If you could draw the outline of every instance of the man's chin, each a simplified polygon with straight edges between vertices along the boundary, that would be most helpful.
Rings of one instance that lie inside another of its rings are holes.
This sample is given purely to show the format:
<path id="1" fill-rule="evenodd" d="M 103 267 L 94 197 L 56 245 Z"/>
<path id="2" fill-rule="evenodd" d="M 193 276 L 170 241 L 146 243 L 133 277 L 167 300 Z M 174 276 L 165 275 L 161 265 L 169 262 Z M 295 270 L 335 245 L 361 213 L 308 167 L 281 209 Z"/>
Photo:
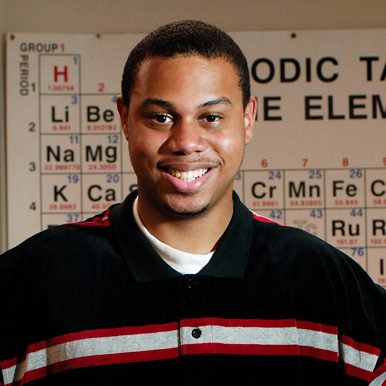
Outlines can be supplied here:
<path id="1" fill-rule="evenodd" d="M 205 213 L 210 205 L 204 205 L 197 207 L 193 208 L 181 207 L 166 205 L 166 208 L 168 212 L 176 218 L 184 219 L 199 216 Z"/>

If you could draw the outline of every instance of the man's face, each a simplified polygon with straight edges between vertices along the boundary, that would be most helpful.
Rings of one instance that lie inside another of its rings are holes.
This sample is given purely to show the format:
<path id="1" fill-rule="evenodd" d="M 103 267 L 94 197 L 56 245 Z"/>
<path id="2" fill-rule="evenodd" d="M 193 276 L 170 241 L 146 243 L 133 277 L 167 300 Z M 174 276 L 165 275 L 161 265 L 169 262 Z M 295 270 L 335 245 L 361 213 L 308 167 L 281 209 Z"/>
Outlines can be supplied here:
<path id="1" fill-rule="evenodd" d="M 213 208 L 220 210 L 232 204 L 233 181 L 242 161 L 245 146 L 252 138 L 255 114 L 255 100 L 251 101 L 244 112 L 239 78 L 232 64 L 220 58 L 208 59 L 193 55 L 168 58 L 157 57 L 146 60 L 140 67 L 130 98 L 130 108 L 124 107 L 119 99 L 118 107 L 124 132 L 128 141 L 130 158 L 137 176 L 140 207 L 174 217 L 199 215 Z"/>

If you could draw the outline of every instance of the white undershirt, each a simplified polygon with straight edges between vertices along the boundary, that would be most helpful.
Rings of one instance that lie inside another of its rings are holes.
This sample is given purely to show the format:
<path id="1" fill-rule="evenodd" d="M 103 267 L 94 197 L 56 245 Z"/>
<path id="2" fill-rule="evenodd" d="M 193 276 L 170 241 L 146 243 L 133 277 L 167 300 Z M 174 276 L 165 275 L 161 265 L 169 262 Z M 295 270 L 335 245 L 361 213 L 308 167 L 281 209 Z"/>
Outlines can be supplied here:
<path id="1" fill-rule="evenodd" d="M 149 232 L 142 222 L 138 213 L 138 197 L 136 197 L 133 206 L 133 213 L 136 223 L 147 239 L 148 239 L 152 246 L 167 264 L 177 271 L 183 274 L 195 274 L 201 270 L 210 260 L 214 252 L 213 251 L 206 254 L 193 254 L 175 249 L 164 243 L 159 240 Z"/>

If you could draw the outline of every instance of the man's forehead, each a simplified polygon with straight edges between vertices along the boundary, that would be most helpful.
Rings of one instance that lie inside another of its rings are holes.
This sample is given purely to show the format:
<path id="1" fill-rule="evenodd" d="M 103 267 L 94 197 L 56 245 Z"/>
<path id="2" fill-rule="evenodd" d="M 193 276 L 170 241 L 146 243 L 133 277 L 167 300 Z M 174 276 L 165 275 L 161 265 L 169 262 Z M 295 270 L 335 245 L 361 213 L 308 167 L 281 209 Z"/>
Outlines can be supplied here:
<path id="1" fill-rule="evenodd" d="M 131 93 L 131 97 L 136 97 L 137 101 L 141 104 L 149 106 L 151 104 L 161 107 L 170 102 L 176 105 L 180 104 L 178 99 L 187 98 L 197 108 L 213 105 L 230 105 L 239 102 L 238 98 L 242 99 L 242 94 L 240 86 L 240 79 L 233 65 L 228 61 L 221 57 L 207 58 L 200 55 L 190 54 L 192 55 L 178 55 L 171 57 L 167 57 L 155 56 L 147 58 L 141 65 L 137 74 Z"/>

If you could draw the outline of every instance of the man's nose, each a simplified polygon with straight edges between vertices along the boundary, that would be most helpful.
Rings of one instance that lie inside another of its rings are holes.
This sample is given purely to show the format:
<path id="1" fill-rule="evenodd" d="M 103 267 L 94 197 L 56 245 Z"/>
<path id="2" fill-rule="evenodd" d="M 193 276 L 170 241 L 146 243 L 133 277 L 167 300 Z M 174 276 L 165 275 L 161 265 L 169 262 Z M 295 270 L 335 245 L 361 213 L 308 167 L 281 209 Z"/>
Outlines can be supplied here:
<path id="1" fill-rule="evenodd" d="M 197 121 L 191 120 L 185 120 L 181 119 L 178 123 L 177 121 L 170 130 L 170 134 L 165 144 L 170 152 L 177 154 L 188 154 L 196 152 L 201 152 L 205 150 L 208 144 L 207 144 L 204 127 L 203 129 Z"/>

